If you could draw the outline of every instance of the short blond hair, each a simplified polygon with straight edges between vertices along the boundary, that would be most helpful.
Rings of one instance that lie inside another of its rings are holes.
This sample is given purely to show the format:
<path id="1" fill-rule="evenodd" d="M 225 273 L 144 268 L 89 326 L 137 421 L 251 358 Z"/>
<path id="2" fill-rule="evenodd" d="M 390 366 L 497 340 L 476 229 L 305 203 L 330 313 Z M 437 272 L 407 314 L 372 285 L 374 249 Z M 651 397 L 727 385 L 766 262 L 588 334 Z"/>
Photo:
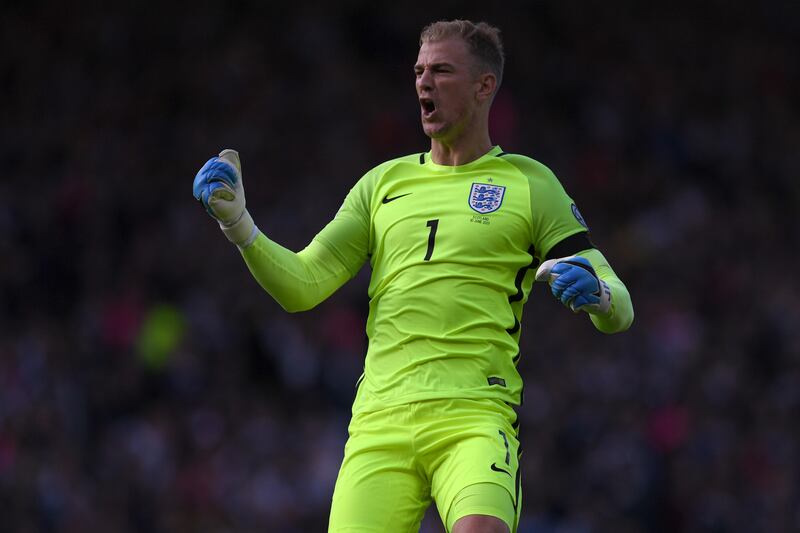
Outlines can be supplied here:
<path id="1" fill-rule="evenodd" d="M 505 59 L 502 41 L 499 28 L 484 22 L 474 23 L 468 20 L 454 20 L 450 21 L 437 21 L 426 26 L 422 31 L 420 37 L 420 46 L 425 43 L 439 41 L 455 37 L 460 38 L 466 43 L 471 54 L 477 61 L 480 67 L 489 70 L 496 75 L 498 88 L 502 79 Z"/>

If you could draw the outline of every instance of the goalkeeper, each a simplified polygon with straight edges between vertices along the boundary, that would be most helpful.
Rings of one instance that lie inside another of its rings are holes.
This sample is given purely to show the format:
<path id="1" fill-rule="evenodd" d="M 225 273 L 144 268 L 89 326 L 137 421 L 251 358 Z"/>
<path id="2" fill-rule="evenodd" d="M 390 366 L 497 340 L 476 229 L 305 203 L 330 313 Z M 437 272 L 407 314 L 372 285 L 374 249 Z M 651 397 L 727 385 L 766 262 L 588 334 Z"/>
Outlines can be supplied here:
<path id="1" fill-rule="evenodd" d="M 404 532 L 417 530 L 426 508 L 434 502 L 448 533 L 516 531 L 521 507 L 518 424 L 514 408 L 521 404 L 522 380 L 517 370 L 522 309 L 537 279 L 547 283 L 552 294 L 573 312 L 586 314 L 600 332 L 611 333 L 627 330 L 634 318 L 629 292 L 588 237 L 588 226 L 551 170 L 531 158 L 506 152 L 491 143 L 487 126 L 490 107 L 502 80 L 504 57 L 498 29 L 486 24 L 459 20 L 433 23 L 422 30 L 418 58 L 414 67 L 422 128 L 431 141 L 430 150 L 388 161 L 367 172 L 350 190 L 337 214 L 302 251 L 295 253 L 272 241 L 257 228 L 246 207 L 238 152 L 226 150 L 206 163 L 195 177 L 193 192 L 241 254 L 256 281 L 288 312 L 307 310 L 322 302 L 370 261 L 369 314 L 366 327 L 369 340 L 363 376 L 359 379 L 344 457 L 333 495 L 329 531 Z"/>

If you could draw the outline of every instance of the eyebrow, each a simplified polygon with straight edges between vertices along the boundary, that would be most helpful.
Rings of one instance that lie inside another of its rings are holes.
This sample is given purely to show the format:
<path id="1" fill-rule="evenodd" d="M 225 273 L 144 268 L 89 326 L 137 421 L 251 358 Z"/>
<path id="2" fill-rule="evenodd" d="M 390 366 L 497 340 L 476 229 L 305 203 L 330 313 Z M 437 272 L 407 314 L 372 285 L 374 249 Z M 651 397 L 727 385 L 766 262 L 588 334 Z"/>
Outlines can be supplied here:
<path id="1" fill-rule="evenodd" d="M 454 68 L 454 65 L 450 63 L 446 62 L 436 62 L 438 63 L 433 63 L 427 66 L 434 70 L 437 69 L 444 67 L 447 67 Z M 419 70 L 424 68 L 424 66 L 418 63 L 414 65 L 414 70 Z"/>

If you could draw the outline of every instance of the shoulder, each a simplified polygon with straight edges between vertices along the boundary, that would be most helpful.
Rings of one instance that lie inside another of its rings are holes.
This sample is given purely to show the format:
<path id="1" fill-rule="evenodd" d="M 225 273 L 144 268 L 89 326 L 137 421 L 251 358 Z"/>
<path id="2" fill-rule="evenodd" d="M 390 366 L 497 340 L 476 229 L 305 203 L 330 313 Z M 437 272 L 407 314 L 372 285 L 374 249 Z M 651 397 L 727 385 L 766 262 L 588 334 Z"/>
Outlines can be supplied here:
<path id="1" fill-rule="evenodd" d="M 416 153 L 395 158 L 384 162 L 374 167 L 367 172 L 365 176 L 369 175 L 379 177 L 393 171 L 401 169 L 404 170 L 415 170 L 422 167 L 422 159 L 423 153 Z"/>
<path id="2" fill-rule="evenodd" d="M 524 155 L 511 153 L 504 153 L 497 158 L 513 166 L 531 182 L 552 181 L 557 179 L 551 169 L 542 163 L 530 157 Z"/>

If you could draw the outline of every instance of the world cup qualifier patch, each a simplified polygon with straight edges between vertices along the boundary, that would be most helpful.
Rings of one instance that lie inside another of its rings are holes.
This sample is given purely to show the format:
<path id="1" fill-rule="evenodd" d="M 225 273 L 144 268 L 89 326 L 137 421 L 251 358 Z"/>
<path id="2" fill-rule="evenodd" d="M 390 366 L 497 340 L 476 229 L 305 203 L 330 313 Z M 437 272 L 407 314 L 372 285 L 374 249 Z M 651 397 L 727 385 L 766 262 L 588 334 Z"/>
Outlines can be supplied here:
<path id="1" fill-rule="evenodd" d="M 472 209 L 482 214 L 490 213 L 498 210 L 502 203 L 505 192 L 505 186 L 501 186 L 478 183 L 473 183 L 471 189 L 469 197 L 469 204 Z"/>
<path id="2" fill-rule="evenodd" d="M 584 218 L 583 218 L 576 205 L 574 203 L 572 204 L 571 205 L 571 209 L 574 216 L 579 223 L 588 230 L 589 229 L 587 224 Z"/>

